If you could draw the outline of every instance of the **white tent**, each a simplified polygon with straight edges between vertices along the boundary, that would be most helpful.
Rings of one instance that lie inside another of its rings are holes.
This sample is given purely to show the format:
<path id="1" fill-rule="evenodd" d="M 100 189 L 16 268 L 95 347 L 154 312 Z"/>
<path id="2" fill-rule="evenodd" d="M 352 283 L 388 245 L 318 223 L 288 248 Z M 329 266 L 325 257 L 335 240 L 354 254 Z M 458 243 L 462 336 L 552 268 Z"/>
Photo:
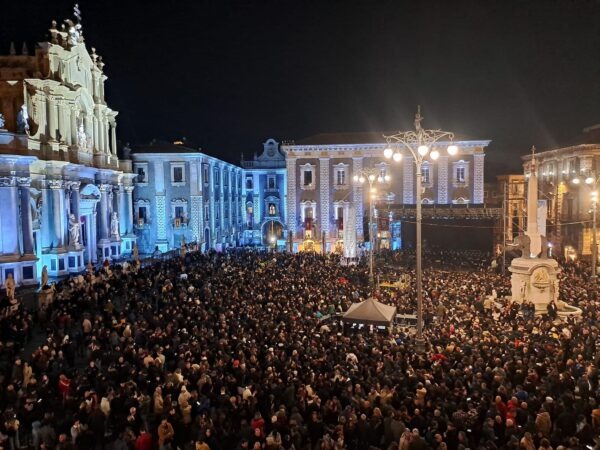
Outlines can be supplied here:
<path id="1" fill-rule="evenodd" d="M 396 307 L 384 304 L 379 302 L 374 298 L 370 298 L 362 302 L 352 304 L 348 310 L 344 314 L 342 318 L 345 322 L 368 324 L 390 326 L 396 314 Z"/>

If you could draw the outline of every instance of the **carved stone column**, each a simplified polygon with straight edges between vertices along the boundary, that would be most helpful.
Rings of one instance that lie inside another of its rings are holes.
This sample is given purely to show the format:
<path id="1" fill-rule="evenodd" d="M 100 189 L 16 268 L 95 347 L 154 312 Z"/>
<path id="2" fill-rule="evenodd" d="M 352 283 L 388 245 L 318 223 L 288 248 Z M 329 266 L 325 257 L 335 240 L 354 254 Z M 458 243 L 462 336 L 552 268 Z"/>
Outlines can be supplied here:
<path id="1" fill-rule="evenodd" d="M 18 202 L 18 196 L 16 184 L 16 178 L 12 176 L 0 177 L 0 202 L 3 212 L 1 224 L 1 232 L 0 241 L 2 244 L 1 252 L 5 255 L 13 255 L 19 253 L 19 241 L 18 237 L 19 225 L 17 220 L 19 207 Z"/>
<path id="2" fill-rule="evenodd" d="M 78 129 L 77 118 L 78 112 L 76 107 L 72 105 L 71 106 L 69 110 L 70 114 L 70 123 L 71 145 L 77 145 L 78 143 Z"/>
<path id="3" fill-rule="evenodd" d="M 124 222 L 125 226 L 125 233 L 133 233 L 133 205 L 132 194 L 135 186 L 124 186 L 125 194 L 124 199 L 124 203 L 125 203 L 123 208 L 125 213 L 125 218 Z"/>
<path id="4" fill-rule="evenodd" d="M 330 168 L 329 166 L 330 158 L 319 158 L 319 167 L 320 171 L 319 182 L 319 193 L 321 222 L 320 231 L 328 235 L 329 231 L 330 217 L 329 218 L 330 200 Z"/>
<path id="5" fill-rule="evenodd" d="M 56 141 L 57 139 L 58 120 L 57 115 L 57 103 L 55 99 L 51 97 L 47 97 L 48 115 L 48 134 L 51 141 Z"/>
<path id="6" fill-rule="evenodd" d="M 438 193 L 437 204 L 448 204 L 448 168 L 449 160 L 448 156 L 440 156 L 437 163 L 438 169 Z"/>
<path id="7" fill-rule="evenodd" d="M 101 152 L 100 148 L 99 137 L 99 125 L 98 118 L 94 115 L 92 121 L 93 119 L 93 137 L 94 149 L 94 153 L 99 153 Z"/>
<path id="8" fill-rule="evenodd" d="M 52 240 L 55 248 L 63 248 L 65 245 L 64 239 L 65 235 L 66 221 L 64 211 L 65 213 L 64 194 L 64 181 L 60 179 L 52 179 L 47 181 L 51 190 L 52 198 L 52 210 L 53 233 Z"/>
<path id="9" fill-rule="evenodd" d="M 480 204 L 484 203 L 484 160 L 485 154 L 481 153 L 473 154 L 474 162 L 473 189 L 473 204 Z"/>
<path id="10" fill-rule="evenodd" d="M 21 208 L 21 225 L 23 244 L 23 254 L 33 254 L 34 252 L 31 208 L 30 203 L 30 193 L 31 177 L 21 177 L 17 180 L 18 182 Z"/>
<path id="11" fill-rule="evenodd" d="M 116 122 L 111 123 L 111 153 L 115 156 L 117 156 L 117 150 L 116 131 Z"/>
<path id="12" fill-rule="evenodd" d="M 99 234 L 100 240 L 104 240 L 108 239 L 110 235 L 109 230 L 109 224 L 108 220 L 109 210 L 109 192 L 113 189 L 112 185 L 108 184 L 102 184 L 98 186 L 101 194 L 99 208 L 99 217 L 97 217 L 98 222 L 99 226 Z"/>

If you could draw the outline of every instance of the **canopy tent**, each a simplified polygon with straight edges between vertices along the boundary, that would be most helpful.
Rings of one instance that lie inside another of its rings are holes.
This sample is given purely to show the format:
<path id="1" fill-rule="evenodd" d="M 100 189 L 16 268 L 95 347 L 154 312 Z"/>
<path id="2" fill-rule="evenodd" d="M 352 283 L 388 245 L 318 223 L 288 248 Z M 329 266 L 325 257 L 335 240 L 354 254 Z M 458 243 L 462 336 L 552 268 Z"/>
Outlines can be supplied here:
<path id="1" fill-rule="evenodd" d="M 342 320 L 346 322 L 390 326 L 396 314 L 396 307 L 383 304 L 372 298 L 370 298 L 362 302 L 352 304 L 348 310 L 343 315 Z"/>

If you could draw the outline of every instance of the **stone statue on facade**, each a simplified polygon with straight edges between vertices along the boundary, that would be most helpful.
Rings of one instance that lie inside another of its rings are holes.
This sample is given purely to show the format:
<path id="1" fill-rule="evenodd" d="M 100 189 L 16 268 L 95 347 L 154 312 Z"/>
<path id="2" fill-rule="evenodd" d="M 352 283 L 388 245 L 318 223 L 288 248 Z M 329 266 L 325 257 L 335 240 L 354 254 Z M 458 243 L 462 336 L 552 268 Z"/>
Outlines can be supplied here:
<path id="1" fill-rule="evenodd" d="M 20 133 L 26 133 L 29 129 L 27 105 L 23 104 L 17 116 L 17 131 Z"/>
<path id="2" fill-rule="evenodd" d="M 85 131 L 83 122 L 82 121 L 79 125 L 77 133 L 78 147 L 83 150 L 88 150 L 88 143 L 87 136 Z"/>
<path id="3" fill-rule="evenodd" d="M 46 265 L 44 265 L 42 270 L 41 281 L 41 287 L 43 288 L 47 286 L 49 277 L 48 276 L 48 270 Z"/>
<path id="4" fill-rule="evenodd" d="M 78 248 L 80 244 L 80 225 L 79 221 L 74 214 L 70 214 L 69 219 L 69 238 L 70 238 L 69 242 L 72 247 Z"/>
<path id="5" fill-rule="evenodd" d="M 7 298 L 11 299 L 11 300 L 15 298 L 15 294 L 16 284 L 14 280 L 13 275 L 12 273 L 8 273 L 7 277 L 5 281 L 5 285 Z"/>
<path id="6" fill-rule="evenodd" d="M 5 118 L 3 114 L 1 112 L 0 115 L 0 129 L 4 129 L 5 125 Z"/>
<path id="7" fill-rule="evenodd" d="M 118 240 L 120 239 L 119 222 L 118 216 L 117 212 L 113 212 L 112 214 L 110 226 L 111 236 L 111 238 Z"/>

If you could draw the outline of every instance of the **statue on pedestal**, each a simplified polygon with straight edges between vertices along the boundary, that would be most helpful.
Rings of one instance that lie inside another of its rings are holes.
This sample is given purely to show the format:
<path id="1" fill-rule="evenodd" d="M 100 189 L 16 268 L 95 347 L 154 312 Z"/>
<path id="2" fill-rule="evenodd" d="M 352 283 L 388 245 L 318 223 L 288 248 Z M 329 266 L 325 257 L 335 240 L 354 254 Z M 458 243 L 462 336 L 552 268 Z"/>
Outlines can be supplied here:
<path id="1" fill-rule="evenodd" d="M 12 273 L 8 273 L 7 277 L 5 281 L 5 285 L 7 298 L 8 298 L 12 300 L 15 296 L 15 292 L 16 284 L 14 280 L 13 275 Z"/>
<path id="2" fill-rule="evenodd" d="M 79 147 L 80 150 L 88 150 L 88 141 L 83 122 L 81 122 L 78 127 L 77 132 L 77 143 Z"/>
<path id="3" fill-rule="evenodd" d="M 118 216 L 117 212 L 113 212 L 112 215 L 110 227 L 111 234 L 111 238 L 118 240 L 120 239 L 119 222 Z"/>
<path id="4" fill-rule="evenodd" d="M 80 244 L 79 242 L 80 236 L 80 225 L 79 221 L 74 214 L 70 214 L 69 221 L 69 229 L 70 245 L 75 248 L 79 248 Z"/>
<path id="5" fill-rule="evenodd" d="M 41 284 L 42 288 L 46 287 L 48 284 L 48 278 L 49 280 L 48 274 L 48 270 L 46 265 L 44 265 L 42 271 L 41 280 Z"/>

